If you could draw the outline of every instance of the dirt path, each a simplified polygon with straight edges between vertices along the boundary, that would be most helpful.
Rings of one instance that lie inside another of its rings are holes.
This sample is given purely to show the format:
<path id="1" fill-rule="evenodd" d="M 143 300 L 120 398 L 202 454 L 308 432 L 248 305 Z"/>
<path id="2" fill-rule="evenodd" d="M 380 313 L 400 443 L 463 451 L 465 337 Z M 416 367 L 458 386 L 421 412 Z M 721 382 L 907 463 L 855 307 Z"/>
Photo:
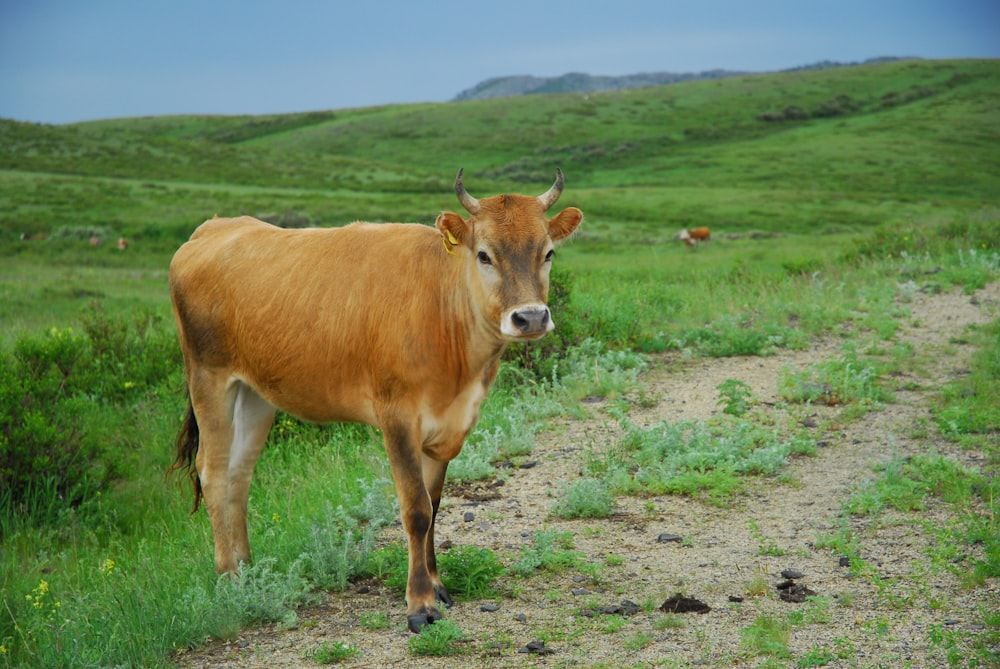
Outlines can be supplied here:
<path id="1" fill-rule="evenodd" d="M 531 457 L 538 465 L 512 471 L 494 499 L 472 502 L 451 486 L 438 521 L 438 541 L 489 548 L 509 562 L 517 558 L 539 529 L 570 531 L 587 562 L 603 565 L 599 582 L 573 571 L 521 579 L 505 577 L 503 599 L 460 603 L 446 613 L 469 637 L 469 653 L 453 658 L 415 658 L 408 653 L 402 598 L 369 583 L 329 597 L 322 606 L 301 612 L 297 629 L 258 628 L 177 658 L 185 668 L 317 666 L 302 653 L 326 642 L 342 641 L 358 648 L 360 655 L 338 666 L 361 667 L 601 667 L 692 666 L 757 667 L 767 658 L 741 648 L 741 633 L 762 615 L 784 620 L 795 609 L 822 619 L 791 627 L 789 667 L 810 650 L 826 649 L 836 656 L 825 667 L 938 667 L 944 659 L 927 639 L 931 624 L 973 630 L 980 606 L 1000 607 L 998 583 L 967 592 L 950 572 L 928 571 L 922 528 L 886 516 L 876 523 L 864 518 L 851 521 L 865 559 L 889 585 L 881 589 L 867 579 L 853 578 L 836 553 L 815 547 L 818 537 L 833 534 L 840 525 L 840 507 L 861 482 L 873 477 L 873 465 L 900 455 L 937 451 L 976 466 L 982 453 L 961 450 L 936 436 L 927 409 L 935 391 L 966 368 L 971 348 L 954 342 L 969 324 L 988 322 L 1000 314 L 1000 282 L 970 297 L 957 292 L 916 296 L 905 307 L 912 311 L 896 339 L 913 345 L 922 364 L 916 376 L 895 379 L 894 403 L 852 422 L 838 421 L 838 409 L 812 408 L 797 417 L 815 428 L 821 446 L 814 457 L 796 457 L 777 480 L 771 478 L 723 509 L 688 497 L 618 498 L 616 515 L 611 520 L 557 520 L 550 512 L 560 486 L 580 477 L 585 457 L 610 445 L 619 428 L 601 404 L 592 405 L 588 421 L 558 420 L 540 436 Z M 776 403 L 778 371 L 787 366 L 799 368 L 839 354 L 840 341 L 827 341 L 801 352 L 782 351 L 773 357 L 683 360 L 678 356 L 661 357 L 641 381 L 653 407 L 632 410 L 629 420 L 641 426 L 684 419 L 705 419 L 720 410 L 718 384 L 733 378 L 749 385 L 758 401 Z M 795 582 L 830 600 L 825 613 L 810 605 L 780 601 L 775 587 L 787 567 L 804 574 Z M 683 614 L 680 627 L 666 625 L 659 604 L 678 591 L 711 606 L 709 614 Z M 627 617 L 606 615 L 580 620 L 579 609 L 619 604 L 625 599 L 640 604 L 639 612 Z M 392 629 L 372 630 L 359 624 L 362 616 L 375 612 L 390 615 Z M 553 654 L 523 652 L 527 643 L 543 639 Z M 755 578 L 767 586 L 767 594 L 752 597 L 747 588 Z M 944 508 L 931 507 L 923 517 L 947 523 Z M 665 533 L 680 535 L 681 541 L 657 541 Z M 497 611 L 480 611 L 484 603 L 497 605 Z"/>

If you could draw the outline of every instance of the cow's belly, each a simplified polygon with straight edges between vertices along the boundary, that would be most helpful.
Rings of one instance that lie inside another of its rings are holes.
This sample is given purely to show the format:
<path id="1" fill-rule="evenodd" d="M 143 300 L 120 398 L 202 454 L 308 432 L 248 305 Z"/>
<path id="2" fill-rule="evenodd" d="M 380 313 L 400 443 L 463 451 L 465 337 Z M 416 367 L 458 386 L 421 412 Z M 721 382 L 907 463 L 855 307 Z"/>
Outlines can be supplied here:
<path id="1" fill-rule="evenodd" d="M 245 375 L 236 375 L 240 380 L 254 388 L 261 396 L 276 408 L 304 420 L 317 423 L 346 422 L 360 422 L 378 427 L 376 413 L 367 387 L 359 383 L 349 386 L 317 382 L 308 384 L 307 379 L 302 379 L 297 383 L 268 383 Z"/>

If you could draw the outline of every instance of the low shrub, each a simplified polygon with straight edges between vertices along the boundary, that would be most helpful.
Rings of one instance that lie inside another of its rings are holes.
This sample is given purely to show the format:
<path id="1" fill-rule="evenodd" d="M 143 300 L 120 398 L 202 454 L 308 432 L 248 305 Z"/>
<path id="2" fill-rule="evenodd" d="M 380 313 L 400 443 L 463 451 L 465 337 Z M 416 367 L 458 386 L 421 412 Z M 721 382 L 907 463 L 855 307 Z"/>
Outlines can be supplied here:
<path id="1" fill-rule="evenodd" d="M 132 413 L 124 408 L 140 402 L 146 393 L 180 367 L 179 352 L 171 334 L 164 331 L 154 317 L 145 314 L 130 321 L 108 320 L 96 306 L 85 319 L 84 333 L 55 328 L 40 336 L 24 336 L 15 343 L 12 351 L 0 351 L 0 491 L 0 502 L 6 509 L 39 522 L 51 520 L 63 509 L 73 507 L 108 487 L 130 468 L 135 436 L 129 428 Z"/>
<path id="2" fill-rule="evenodd" d="M 577 481 L 565 489 L 563 499 L 555 505 L 554 511 L 556 515 L 564 519 L 583 518 L 607 518 L 613 515 L 614 509 L 614 499 L 607 485 L 602 481 L 590 478 L 585 478 Z"/>

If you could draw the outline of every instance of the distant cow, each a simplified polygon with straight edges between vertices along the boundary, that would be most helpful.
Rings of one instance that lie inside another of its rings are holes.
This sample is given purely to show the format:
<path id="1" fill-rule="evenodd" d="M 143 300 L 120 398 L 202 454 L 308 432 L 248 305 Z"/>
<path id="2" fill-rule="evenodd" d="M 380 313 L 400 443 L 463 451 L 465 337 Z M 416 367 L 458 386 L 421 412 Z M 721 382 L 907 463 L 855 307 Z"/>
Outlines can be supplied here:
<path id="1" fill-rule="evenodd" d="M 251 559 L 246 523 L 250 478 L 278 408 L 314 422 L 355 421 L 377 426 L 383 433 L 408 540 L 409 566 L 406 595 L 408 627 L 415 633 L 442 617 L 436 601 L 452 602 L 438 575 L 434 546 L 434 527 L 448 463 L 461 451 L 509 343 L 539 339 L 555 327 L 546 302 L 554 245 L 575 231 L 584 214 L 571 206 L 549 220 L 544 214 L 559 198 L 565 181 L 560 170 L 552 187 L 539 197 L 506 194 L 477 200 L 465 190 L 460 169 L 455 182 L 456 193 L 469 218 L 448 211 L 437 216 L 436 225 L 356 223 L 337 229 L 281 229 L 249 217 L 207 220 L 177 252 L 170 265 L 169 284 L 185 365 L 191 406 L 178 439 L 175 469 L 187 469 L 195 487 L 195 510 L 203 497 L 214 533 L 216 570 L 230 573 Z"/>
<path id="2" fill-rule="evenodd" d="M 699 241 L 709 241 L 710 237 L 710 229 L 707 227 L 701 227 L 688 230 L 683 228 L 676 238 L 684 242 L 687 247 L 696 247 Z"/>

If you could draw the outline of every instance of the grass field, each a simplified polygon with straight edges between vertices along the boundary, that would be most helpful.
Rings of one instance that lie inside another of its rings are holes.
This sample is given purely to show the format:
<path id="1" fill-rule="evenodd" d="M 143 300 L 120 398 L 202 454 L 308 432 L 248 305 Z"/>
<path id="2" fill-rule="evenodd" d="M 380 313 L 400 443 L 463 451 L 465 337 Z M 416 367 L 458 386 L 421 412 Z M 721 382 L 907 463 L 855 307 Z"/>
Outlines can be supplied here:
<path id="1" fill-rule="evenodd" d="M 431 222 L 441 210 L 454 210 L 453 175 L 463 166 L 471 193 L 543 192 L 561 166 L 568 181 L 560 206 L 579 206 L 587 215 L 578 236 L 558 250 L 556 281 L 564 288 L 555 317 L 561 329 L 525 367 L 507 363 L 468 448 L 451 471 L 463 478 L 492 475 L 494 462 L 530 450 L 530 437 L 547 416 L 578 411 L 577 398 L 634 391 L 641 355 L 677 348 L 692 356 L 760 355 L 849 331 L 890 342 L 899 317 L 891 306 L 902 284 L 977 287 L 1000 277 L 1000 63 L 993 61 L 914 61 L 885 65 L 761 76 L 600 94 L 536 96 L 476 102 L 394 106 L 269 117 L 157 117 L 47 127 L 0 120 L 0 466 L 4 487 L 0 492 L 0 666 L 170 666 L 170 651 L 199 644 L 207 637 L 231 638 L 241 626 L 288 617 L 320 588 L 342 588 L 349 578 L 381 572 L 373 536 L 395 517 L 392 489 L 378 434 L 357 426 L 314 426 L 280 416 L 255 480 L 251 527 L 260 559 L 239 589 L 211 574 L 211 537 L 205 515 L 188 516 L 189 498 L 164 479 L 183 408 L 182 379 L 165 282 L 170 255 L 200 222 L 214 215 L 252 214 L 285 225 L 336 225 L 357 219 Z M 986 338 L 974 407 L 960 388 L 944 394 L 956 438 L 988 443 L 990 477 L 996 473 L 997 345 Z M 58 459 L 69 443 L 91 459 L 73 486 L 66 484 Z M 710 225 L 714 239 L 693 251 L 673 240 L 679 228 Z M 130 240 L 127 252 L 113 247 L 118 236 Z"/>

